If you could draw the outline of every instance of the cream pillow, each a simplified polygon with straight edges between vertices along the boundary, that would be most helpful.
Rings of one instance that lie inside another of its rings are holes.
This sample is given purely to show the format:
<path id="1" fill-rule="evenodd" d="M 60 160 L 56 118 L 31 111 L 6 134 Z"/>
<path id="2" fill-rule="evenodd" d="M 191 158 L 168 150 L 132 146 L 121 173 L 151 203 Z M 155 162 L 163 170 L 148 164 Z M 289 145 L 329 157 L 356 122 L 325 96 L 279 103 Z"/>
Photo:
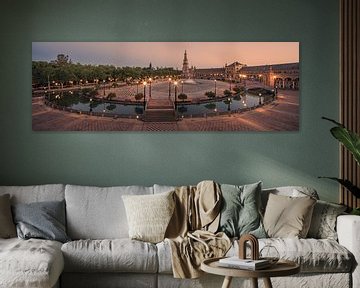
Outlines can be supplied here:
<path id="1" fill-rule="evenodd" d="M 129 238 L 154 243 L 161 242 L 164 238 L 165 233 L 173 213 L 175 205 L 175 202 L 173 196 L 174 191 L 152 195 L 126 195 L 122 196 L 126 212 L 129 229 Z"/>
<path id="2" fill-rule="evenodd" d="M 316 200 L 308 196 L 304 197 L 292 197 L 270 194 L 266 208 L 263 222 L 265 230 L 269 237 L 280 238 L 294 238 L 292 237 L 306 238 L 309 229 L 313 211 Z"/>

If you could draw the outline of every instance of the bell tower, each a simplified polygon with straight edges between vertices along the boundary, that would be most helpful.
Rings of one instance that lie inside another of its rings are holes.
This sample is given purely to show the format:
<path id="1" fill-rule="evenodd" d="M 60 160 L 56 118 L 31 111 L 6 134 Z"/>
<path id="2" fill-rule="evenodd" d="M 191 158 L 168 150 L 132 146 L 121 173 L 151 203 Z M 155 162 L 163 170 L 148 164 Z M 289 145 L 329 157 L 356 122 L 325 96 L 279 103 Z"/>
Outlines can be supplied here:
<path id="1" fill-rule="evenodd" d="M 185 49 L 183 62 L 182 73 L 184 78 L 190 78 L 189 63 L 188 64 L 187 53 Z"/>

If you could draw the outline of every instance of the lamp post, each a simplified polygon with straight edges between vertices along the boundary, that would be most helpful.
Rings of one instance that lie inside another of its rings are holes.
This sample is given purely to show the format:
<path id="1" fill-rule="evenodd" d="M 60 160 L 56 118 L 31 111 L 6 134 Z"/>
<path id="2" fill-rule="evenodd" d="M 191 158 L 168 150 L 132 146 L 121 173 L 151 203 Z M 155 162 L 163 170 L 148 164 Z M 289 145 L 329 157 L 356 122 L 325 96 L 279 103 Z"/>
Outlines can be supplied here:
<path id="1" fill-rule="evenodd" d="M 214 88 L 215 98 L 216 96 L 216 84 L 217 80 L 215 78 L 214 83 Z"/>
<path id="2" fill-rule="evenodd" d="M 105 80 L 103 80 L 104 88 L 103 96 L 104 95 L 105 97 Z"/>
<path id="3" fill-rule="evenodd" d="M 92 110 L 92 103 L 93 99 L 91 98 L 90 97 L 89 108 L 89 112 L 92 112 L 93 108 Z"/>
<path id="4" fill-rule="evenodd" d="M 172 80 L 170 76 L 168 79 L 169 86 L 167 87 L 169 87 L 168 92 L 169 92 L 168 95 L 170 99 L 171 93 L 171 80 Z"/>
<path id="5" fill-rule="evenodd" d="M 147 82 L 145 81 L 143 82 L 144 90 L 144 94 L 143 97 L 144 95 L 143 103 L 144 109 L 145 111 L 146 101 L 146 88 Z"/>
<path id="6" fill-rule="evenodd" d="M 181 84 L 181 86 L 182 84 L 181 89 L 182 87 L 181 92 L 182 93 L 185 91 L 183 89 L 184 81 L 182 79 Z"/>
<path id="7" fill-rule="evenodd" d="M 276 87 L 276 84 L 277 80 L 276 76 L 273 76 L 273 86 Z"/>
<path id="8" fill-rule="evenodd" d="M 138 91 L 139 81 L 137 81 L 136 84 L 136 90 L 137 88 L 136 92 L 137 90 L 136 94 L 140 93 Z"/>
<path id="9" fill-rule="evenodd" d="M 229 89 L 231 92 L 232 88 L 232 79 L 230 75 L 229 80 L 230 80 L 229 84 L 230 82 Z"/>
<path id="10" fill-rule="evenodd" d="M 47 75 L 48 85 L 48 90 L 50 91 L 51 88 L 50 83 L 50 79 L 49 75 Z"/>
<path id="11" fill-rule="evenodd" d="M 175 90 L 175 110 L 177 106 L 177 88 L 178 82 L 176 81 L 174 82 Z"/>
<path id="12" fill-rule="evenodd" d="M 152 78 L 149 78 L 149 86 L 150 84 L 149 89 L 149 98 L 151 98 L 151 90 Z"/>

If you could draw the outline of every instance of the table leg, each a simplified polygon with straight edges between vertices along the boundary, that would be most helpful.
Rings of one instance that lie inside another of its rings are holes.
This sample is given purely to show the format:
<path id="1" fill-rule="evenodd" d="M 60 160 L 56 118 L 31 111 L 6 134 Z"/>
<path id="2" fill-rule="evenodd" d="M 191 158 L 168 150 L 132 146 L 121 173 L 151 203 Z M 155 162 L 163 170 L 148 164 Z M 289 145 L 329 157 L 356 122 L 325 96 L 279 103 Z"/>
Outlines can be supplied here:
<path id="1" fill-rule="evenodd" d="M 231 280 L 232 282 L 232 277 L 230 276 L 225 276 L 222 286 L 222 288 L 230 288 Z"/>
<path id="2" fill-rule="evenodd" d="M 258 288 L 258 279 L 256 278 L 251 278 L 252 283 L 252 287 L 254 288 Z"/>
<path id="3" fill-rule="evenodd" d="M 273 288 L 270 278 L 266 277 L 268 278 L 263 278 L 265 286 L 265 288 Z"/>

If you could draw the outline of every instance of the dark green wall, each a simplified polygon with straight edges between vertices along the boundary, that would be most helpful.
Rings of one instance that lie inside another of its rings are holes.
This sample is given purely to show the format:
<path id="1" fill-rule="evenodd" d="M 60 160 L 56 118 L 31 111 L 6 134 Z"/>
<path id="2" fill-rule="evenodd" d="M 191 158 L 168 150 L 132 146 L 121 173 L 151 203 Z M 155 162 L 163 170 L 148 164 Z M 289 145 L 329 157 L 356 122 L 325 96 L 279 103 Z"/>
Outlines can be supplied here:
<path id="1" fill-rule="evenodd" d="M 2 0 L 0 12 L 1 45 L 0 64 L 0 132 L 1 138 L 0 185 L 50 183 L 67 183 L 97 185 L 118 185 L 141 184 L 149 185 L 156 183 L 177 185 L 195 183 L 203 179 L 214 179 L 223 183 L 245 183 L 262 179 L 266 187 L 277 185 L 307 185 L 316 187 L 323 199 L 337 201 L 337 184 L 317 179 L 317 175 L 338 175 L 338 146 L 328 132 L 330 125 L 319 118 L 324 115 L 338 118 L 339 59 L 338 34 L 338 0 L 257 0 L 253 1 L 233 0 L 220 1 L 206 0 L 149 0 L 103 1 Z M 229 132 L 225 133 L 143 133 L 33 132 L 31 125 L 31 45 L 32 41 L 300 41 L 301 83 L 301 106 L 300 131 L 291 133 L 248 133 Z"/>

